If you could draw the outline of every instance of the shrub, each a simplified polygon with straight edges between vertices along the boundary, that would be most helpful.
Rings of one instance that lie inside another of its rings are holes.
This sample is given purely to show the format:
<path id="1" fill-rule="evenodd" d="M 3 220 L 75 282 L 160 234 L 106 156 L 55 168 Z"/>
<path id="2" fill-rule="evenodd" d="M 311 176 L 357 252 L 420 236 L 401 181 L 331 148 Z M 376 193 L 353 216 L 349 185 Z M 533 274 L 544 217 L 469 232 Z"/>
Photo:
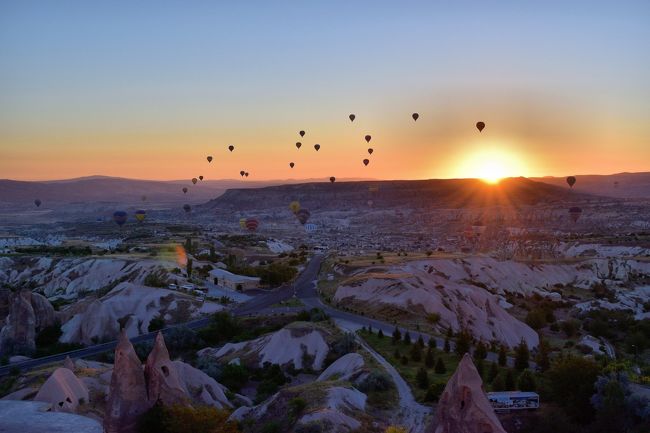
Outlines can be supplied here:
<path id="1" fill-rule="evenodd" d="M 390 377 L 386 374 L 382 372 L 376 371 L 371 371 L 358 385 L 358 389 L 364 393 L 378 391 L 385 391 L 390 389 L 393 387 L 393 383 Z"/>
<path id="2" fill-rule="evenodd" d="M 424 367 L 420 367 L 417 372 L 416 377 L 416 381 L 419 388 L 423 389 L 427 389 L 429 385 L 429 380 L 427 372 L 425 368 Z"/>
<path id="3" fill-rule="evenodd" d="M 150 320 L 148 327 L 148 331 L 151 332 L 157 331 L 163 329 L 165 326 L 165 321 L 161 314 L 158 314 Z"/>
<path id="4" fill-rule="evenodd" d="M 445 383 L 438 382 L 430 385 L 428 388 L 424 398 L 426 401 L 437 402 L 443 391 L 446 385 Z"/>
<path id="5" fill-rule="evenodd" d="M 234 433 L 238 431 L 236 423 L 228 421 L 229 412 L 212 407 L 203 406 L 195 407 L 180 405 L 164 406 L 156 404 L 147 412 L 142 416 L 138 424 L 138 433 Z"/>
<path id="6" fill-rule="evenodd" d="M 442 374 L 446 373 L 446 367 L 442 358 L 443 357 L 438 357 L 437 361 L 436 362 L 434 370 L 436 374 Z"/>

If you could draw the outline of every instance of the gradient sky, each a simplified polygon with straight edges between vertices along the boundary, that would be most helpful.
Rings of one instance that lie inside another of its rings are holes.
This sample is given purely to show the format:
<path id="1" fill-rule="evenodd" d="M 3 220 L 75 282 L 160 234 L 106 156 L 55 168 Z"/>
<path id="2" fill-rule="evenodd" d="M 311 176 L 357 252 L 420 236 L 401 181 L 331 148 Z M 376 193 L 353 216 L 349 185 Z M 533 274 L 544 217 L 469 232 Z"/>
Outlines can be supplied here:
<path id="1" fill-rule="evenodd" d="M 203 175 L 211 179 L 237 177 L 241 168 L 250 172 L 253 179 L 336 177 L 409 178 L 472 177 L 479 161 L 495 153 L 512 159 L 512 175 L 558 175 L 650 171 L 650 0 L 627 1 L 465 1 L 53 1 L 0 1 L 0 179 L 55 179 L 97 174 L 154 179 L 180 179 Z M 367 156 L 364 134 L 371 134 L 374 151 L 368 168 L 360 162 Z M 301 150 L 295 149 L 299 129 L 307 130 Z M 473 126 L 478 119 L 488 124 L 481 135 Z M 409 115 L 416 110 L 421 117 L 415 124 Z M 353 124 L 347 118 L 349 112 L 358 115 Z M 230 143 L 237 147 L 231 155 L 226 149 Z M 317 142 L 323 146 L 318 154 L 312 147 Z M 208 165 L 206 155 L 215 156 Z"/>

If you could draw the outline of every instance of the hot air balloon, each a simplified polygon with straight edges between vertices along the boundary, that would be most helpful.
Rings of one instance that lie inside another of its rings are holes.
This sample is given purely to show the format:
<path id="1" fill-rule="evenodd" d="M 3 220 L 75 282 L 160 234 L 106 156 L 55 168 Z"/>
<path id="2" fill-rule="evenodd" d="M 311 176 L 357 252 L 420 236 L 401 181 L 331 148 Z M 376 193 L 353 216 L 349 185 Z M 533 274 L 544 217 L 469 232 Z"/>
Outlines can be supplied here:
<path id="1" fill-rule="evenodd" d="M 231 153 L 234 149 L 235 148 L 234 145 L 229 145 L 228 148 Z"/>
<path id="2" fill-rule="evenodd" d="M 300 142 L 296 142 L 296 144 L 295 144 L 298 149 L 300 149 L 300 148 L 302 145 L 302 143 Z"/>
<path id="3" fill-rule="evenodd" d="M 289 164 L 290 168 L 294 168 L 295 165 L 294 162 L 290 162 Z"/>
<path id="4" fill-rule="evenodd" d="M 566 179 L 567 184 L 572 188 L 576 182 L 576 180 L 575 176 L 568 176 Z"/>
<path id="5" fill-rule="evenodd" d="M 350 113 L 349 118 L 352 123 L 355 119 L 356 118 L 355 114 L 351 114 Z"/>
<path id="6" fill-rule="evenodd" d="M 249 172 L 245 172 L 244 176 L 245 174 L 245 177 L 247 177 L 249 176 Z"/>
<path id="7" fill-rule="evenodd" d="M 201 180 L 202 181 L 204 177 L 201 175 L 199 176 L 199 180 Z"/>
<path id="8" fill-rule="evenodd" d="M 367 150 L 370 155 L 372 155 L 373 151 L 374 152 L 373 148 L 368 148 L 368 150 Z"/>
<path id="9" fill-rule="evenodd" d="M 254 232 L 256 231 L 259 225 L 259 221 L 253 218 L 248 218 L 247 220 L 246 218 L 245 225 L 246 227 L 249 231 Z"/>
<path id="10" fill-rule="evenodd" d="M 319 144 L 315 144 L 314 147 L 316 151 L 320 151 L 319 150 L 321 146 Z"/>
<path id="11" fill-rule="evenodd" d="M 192 180 L 191 180 L 193 184 L 195 184 L 199 181 L 198 180 L 197 178 L 192 178 Z"/>
<path id="12" fill-rule="evenodd" d="M 300 132 L 299 130 L 299 135 L 302 137 L 304 137 L 305 133 L 304 129 L 303 131 L 302 129 Z"/>
<path id="13" fill-rule="evenodd" d="M 135 217 L 138 222 L 143 222 L 146 217 L 146 211 L 144 210 L 137 210 L 135 213 Z"/>
<path id="14" fill-rule="evenodd" d="M 485 127 L 485 123 L 481 121 L 480 121 L 476 123 L 476 126 L 480 133 Z"/>
<path id="15" fill-rule="evenodd" d="M 126 212 L 122 211 L 115 211 L 113 215 L 113 220 L 118 226 L 122 226 L 127 222 L 128 216 Z"/>
<path id="16" fill-rule="evenodd" d="M 240 171 L 241 178 L 242 177 L 244 177 L 245 173 L 246 172 L 242 170 L 243 171 Z"/>
<path id="17" fill-rule="evenodd" d="M 419 114 L 417 113 L 413 113 L 412 116 L 413 120 L 416 121 L 418 120 L 419 116 Z"/>
<path id="18" fill-rule="evenodd" d="M 329 179 L 331 183 L 334 183 L 336 179 L 334 176 L 331 176 Z"/>
<path id="19" fill-rule="evenodd" d="M 371 161 L 368 159 L 364 159 L 363 162 L 363 163 L 366 167 L 369 163 Z"/>
<path id="20" fill-rule="evenodd" d="M 582 209 L 579 207 L 572 207 L 569 209 L 569 213 L 571 218 L 575 224 L 580 217 L 582 212 Z"/>
<path id="21" fill-rule="evenodd" d="M 42 203 L 40 199 L 36 199 L 35 198 L 34 203 L 37 207 L 40 207 L 41 203 Z"/>
<path id="22" fill-rule="evenodd" d="M 243 229 L 247 228 L 246 227 L 246 218 L 240 218 L 239 223 L 240 227 Z"/>
<path id="23" fill-rule="evenodd" d="M 367 135 L 363 138 L 365 138 L 365 141 L 369 143 L 372 137 L 369 135 Z"/>
<path id="24" fill-rule="evenodd" d="M 300 209 L 300 203 L 297 201 L 293 201 L 289 204 L 289 208 L 295 215 Z"/>
<path id="25" fill-rule="evenodd" d="M 189 213 L 191 210 L 191 206 L 189 204 L 185 204 L 184 206 L 183 204 L 183 210 L 187 213 Z"/>
<path id="26" fill-rule="evenodd" d="M 300 209 L 297 213 L 296 211 L 296 216 L 299 222 L 304 225 L 308 220 L 310 217 L 310 212 L 306 209 Z"/>
<path id="27" fill-rule="evenodd" d="M 207 156 L 207 160 L 210 164 L 212 162 L 213 158 L 212 156 Z"/>
<path id="28" fill-rule="evenodd" d="M 182 189 L 183 193 L 187 193 L 188 189 L 187 187 L 183 187 Z"/>

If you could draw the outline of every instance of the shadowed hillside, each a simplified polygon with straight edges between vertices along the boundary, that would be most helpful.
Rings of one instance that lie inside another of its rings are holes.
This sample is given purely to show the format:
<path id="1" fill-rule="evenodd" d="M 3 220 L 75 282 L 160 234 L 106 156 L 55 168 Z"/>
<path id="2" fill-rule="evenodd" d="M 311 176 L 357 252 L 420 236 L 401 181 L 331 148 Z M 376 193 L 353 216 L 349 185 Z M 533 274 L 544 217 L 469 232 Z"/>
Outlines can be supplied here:
<path id="1" fill-rule="evenodd" d="M 579 175 L 575 176 L 577 181 L 573 188 L 578 192 L 621 198 L 650 198 L 650 172 L 641 172 L 639 173 L 620 173 L 609 175 Z M 530 178 L 534 180 L 563 187 L 567 186 L 565 177 L 544 177 L 540 178 Z"/>
<path id="2" fill-rule="evenodd" d="M 501 205 L 502 206 L 514 206 L 587 200 L 595 196 L 577 193 L 568 189 L 529 180 L 525 178 L 510 178 L 502 180 L 498 185 L 491 185 L 475 179 L 425 180 L 401 181 L 376 181 L 296 184 L 253 189 L 230 189 L 217 199 L 212 200 L 201 207 L 208 209 L 231 209 L 240 211 L 278 207 L 286 207 L 292 200 L 298 200 L 303 206 L 313 210 L 342 209 L 364 206 L 371 200 L 374 207 L 410 207 L 414 208 L 441 207 L 459 208 Z"/>

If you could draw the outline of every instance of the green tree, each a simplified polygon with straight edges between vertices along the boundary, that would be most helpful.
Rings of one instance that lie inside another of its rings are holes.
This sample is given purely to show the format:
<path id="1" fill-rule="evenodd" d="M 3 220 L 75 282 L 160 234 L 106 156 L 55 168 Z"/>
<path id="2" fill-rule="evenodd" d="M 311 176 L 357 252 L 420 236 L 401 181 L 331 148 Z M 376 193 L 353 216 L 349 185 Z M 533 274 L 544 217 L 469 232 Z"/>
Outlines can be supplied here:
<path id="1" fill-rule="evenodd" d="M 163 314 L 159 314 L 153 317 L 150 321 L 148 327 L 148 331 L 151 332 L 157 331 L 163 329 L 165 326 L 165 321 L 162 315 Z"/>
<path id="2" fill-rule="evenodd" d="M 377 335 L 378 337 L 378 338 L 382 339 L 384 336 L 383 332 L 380 328 Z"/>
<path id="3" fill-rule="evenodd" d="M 517 384 L 518 390 L 525 391 L 537 391 L 537 386 L 536 382 L 535 377 L 532 371 L 525 369 L 519 376 L 517 380 Z"/>
<path id="4" fill-rule="evenodd" d="M 535 358 L 535 362 L 537 363 L 537 367 L 539 371 L 544 372 L 548 370 L 550 366 L 550 360 L 549 356 L 550 352 L 550 345 L 546 339 L 540 337 L 540 341 L 538 346 L 538 350 L 537 354 Z"/>
<path id="5" fill-rule="evenodd" d="M 435 365 L 434 372 L 437 374 L 442 374 L 446 373 L 446 367 L 442 358 L 443 357 L 438 357 Z"/>
<path id="6" fill-rule="evenodd" d="M 436 349 L 437 347 L 437 343 L 435 338 L 433 337 L 429 338 L 429 339 L 427 344 L 429 348 Z"/>
<path id="7" fill-rule="evenodd" d="M 419 362 L 421 360 L 422 356 L 422 351 L 421 347 L 417 344 L 413 344 L 411 347 L 410 354 L 411 359 L 415 362 Z"/>
<path id="8" fill-rule="evenodd" d="M 521 371 L 529 367 L 529 356 L 530 356 L 528 347 L 526 343 L 523 338 L 519 344 L 515 349 L 515 359 L 514 366 L 517 370 Z"/>
<path id="9" fill-rule="evenodd" d="M 595 411 L 590 402 L 591 397 L 594 393 L 594 384 L 600 371 L 599 367 L 594 361 L 581 357 L 570 356 L 561 358 L 555 361 L 545 375 L 551 399 L 561 405 L 568 415 L 577 422 L 584 423 L 592 419 Z"/>
<path id="10" fill-rule="evenodd" d="M 516 385 L 515 384 L 515 379 L 513 371 L 514 370 L 508 369 L 505 378 L 505 384 L 506 390 L 510 391 L 511 390 L 515 390 Z"/>
<path id="11" fill-rule="evenodd" d="M 417 372 L 416 376 L 416 380 L 417 384 L 420 389 L 427 389 L 429 385 L 429 380 L 427 372 L 425 368 L 424 367 L 420 367 Z"/>
<path id="12" fill-rule="evenodd" d="M 459 332 L 457 336 L 456 341 L 455 353 L 462 357 L 466 353 L 470 352 L 472 338 L 471 334 L 466 330 L 464 329 Z"/>
<path id="13" fill-rule="evenodd" d="M 490 368 L 488 373 L 487 382 L 492 383 L 499 373 L 499 368 L 496 363 L 490 363 Z"/>
<path id="14" fill-rule="evenodd" d="M 426 353 L 425 360 L 425 366 L 428 368 L 433 368 L 435 364 L 435 361 L 432 348 L 429 347 Z"/>
<path id="15" fill-rule="evenodd" d="M 425 346 L 425 344 L 422 335 L 419 335 L 419 336 L 416 343 L 420 348 L 424 348 Z"/>
<path id="16" fill-rule="evenodd" d="M 507 364 L 507 349 L 505 345 L 501 344 L 499 349 L 498 358 L 498 365 L 504 368 Z"/>
<path id="17" fill-rule="evenodd" d="M 474 360 L 477 361 L 481 361 L 486 359 L 487 355 L 487 348 L 483 341 L 479 341 L 474 351 Z"/>
<path id="18" fill-rule="evenodd" d="M 392 335 L 392 343 L 395 344 L 401 340 L 401 333 L 397 327 L 395 327 L 395 328 Z"/>
<path id="19" fill-rule="evenodd" d="M 411 344 L 411 337 L 409 331 L 407 330 L 404 335 L 403 341 L 408 345 Z"/>
<path id="20" fill-rule="evenodd" d="M 192 274 L 192 267 L 193 263 L 192 259 L 188 258 L 187 261 L 186 267 L 186 271 L 188 278 L 190 278 Z"/>

